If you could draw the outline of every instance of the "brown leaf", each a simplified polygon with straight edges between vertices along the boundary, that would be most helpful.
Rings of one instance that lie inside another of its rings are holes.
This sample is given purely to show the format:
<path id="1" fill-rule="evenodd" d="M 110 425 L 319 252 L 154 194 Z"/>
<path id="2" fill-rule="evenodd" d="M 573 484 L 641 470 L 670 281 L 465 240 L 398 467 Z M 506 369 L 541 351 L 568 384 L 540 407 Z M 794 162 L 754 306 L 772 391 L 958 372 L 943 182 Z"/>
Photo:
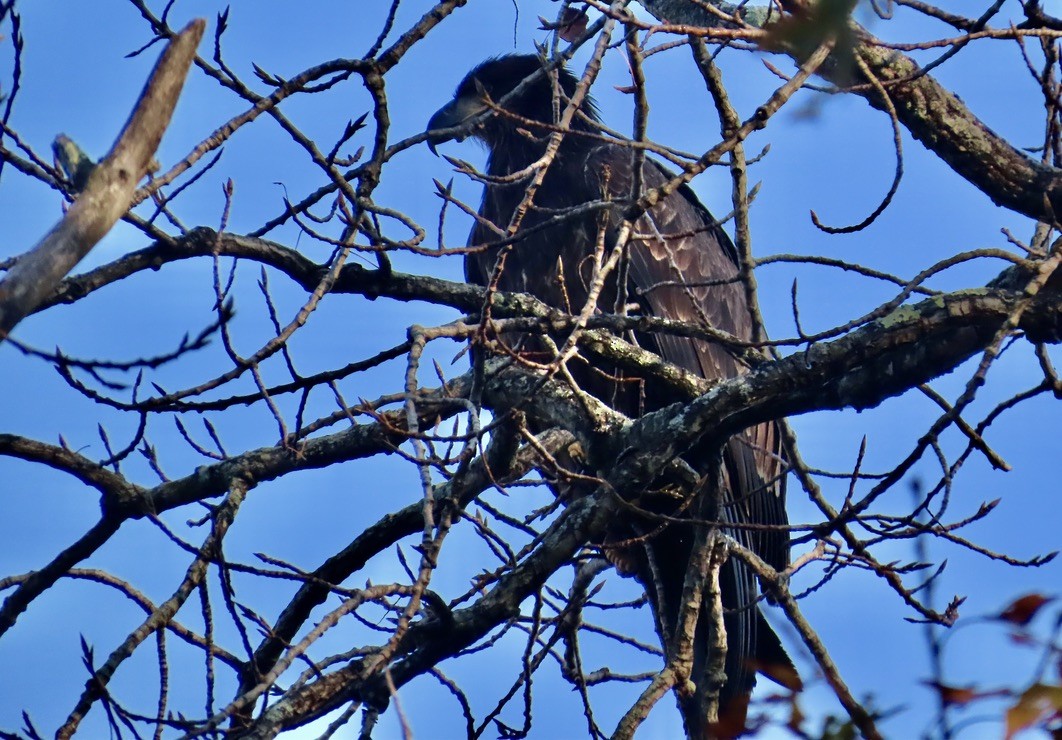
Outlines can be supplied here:
<path id="1" fill-rule="evenodd" d="M 998 615 L 998 619 L 1020 626 L 1025 626 L 1031 621 L 1042 607 L 1053 599 L 1038 593 L 1031 593 L 1018 598 L 1009 605 Z"/>
<path id="2" fill-rule="evenodd" d="M 586 13 L 569 7 L 565 9 L 557 22 L 552 22 L 539 15 L 540 30 L 556 30 L 561 39 L 572 42 L 581 37 L 586 31 L 589 18 Z"/>
<path id="3" fill-rule="evenodd" d="M 923 681 L 923 683 L 937 691 L 945 705 L 958 706 L 964 706 L 976 700 L 991 697 L 1006 696 L 1010 693 L 1005 689 L 1001 689 L 985 691 L 979 691 L 972 687 L 957 687 L 935 681 Z"/>
<path id="4" fill-rule="evenodd" d="M 772 663 L 756 660 L 749 660 L 748 664 L 756 671 L 762 674 L 776 683 L 794 692 L 802 691 L 804 687 L 801 678 L 793 666 L 782 663 Z"/>
<path id="5" fill-rule="evenodd" d="M 558 32 L 561 38 L 568 42 L 573 42 L 586 32 L 589 17 L 585 12 L 577 11 L 571 8 L 567 8 L 561 19 L 562 26 Z"/>
<path id="6" fill-rule="evenodd" d="M 929 686 L 937 691 L 945 705 L 951 705 L 962 706 L 967 704 L 977 698 L 977 693 L 972 687 L 956 687 L 933 681 L 924 681 L 925 685 Z"/>
<path id="7" fill-rule="evenodd" d="M 1032 686 L 1023 693 L 1014 705 L 1007 710 L 1006 717 L 1006 740 L 1010 740 L 1017 732 L 1062 716 L 1062 686 L 1053 686 L 1042 684 L 1037 684 Z"/>

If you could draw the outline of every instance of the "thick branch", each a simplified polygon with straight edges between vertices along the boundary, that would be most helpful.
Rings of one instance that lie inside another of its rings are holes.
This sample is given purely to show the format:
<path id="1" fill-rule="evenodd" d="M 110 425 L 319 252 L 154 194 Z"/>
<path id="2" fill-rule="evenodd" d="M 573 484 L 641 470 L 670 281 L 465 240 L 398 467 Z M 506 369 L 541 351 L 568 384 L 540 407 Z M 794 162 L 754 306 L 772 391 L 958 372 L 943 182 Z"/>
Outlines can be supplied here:
<path id="1" fill-rule="evenodd" d="M 17 435 L 7 434 L 0 434 L 0 456 L 9 456 L 29 461 L 38 462 L 73 476 L 82 482 L 100 491 L 107 498 L 118 498 L 137 495 L 142 489 L 128 481 L 122 476 L 71 450 Z"/>
<path id="2" fill-rule="evenodd" d="M 33 249 L 18 260 L 0 284 L 0 340 L 4 339 L 16 325 L 48 296 L 59 282 L 91 249 L 129 208 L 137 184 L 147 173 L 161 138 L 169 123 L 199 42 L 205 29 L 205 21 L 198 19 L 191 23 L 171 41 L 157 63 L 130 118 L 110 153 L 93 171 L 83 191 L 61 220 Z"/>
<path id="3" fill-rule="evenodd" d="M 658 451 L 668 457 L 682 451 L 693 441 L 708 433 L 725 438 L 753 424 L 817 410 L 874 407 L 886 399 L 948 372 L 985 347 L 1025 298 L 1025 294 L 1008 288 L 984 288 L 939 296 L 899 309 L 835 341 L 817 344 L 781 360 L 761 365 L 745 375 L 722 382 L 689 404 L 677 408 L 673 406 L 635 420 L 623 445 L 625 453 Z M 1062 297 L 1056 290 L 1041 292 L 1022 313 L 1021 328 L 1041 341 L 1059 342 L 1062 337 Z"/>
<path id="4" fill-rule="evenodd" d="M 863 40 L 853 49 L 872 74 L 885 86 L 899 119 L 915 138 L 998 205 L 1014 210 L 1038 221 L 1057 223 L 1062 212 L 1062 172 L 1031 159 L 989 128 L 954 94 L 942 86 L 929 74 L 921 74 L 917 62 L 902 53 L 875 45 L 869 33 L 853 23 L 855 38 Z M 721 25 L 720 19 L 689 0 L 638 0 L 656 18 L 671 23 L 711 27 Z M 844 88 L 851 85 L 856 66 L 841 54 L 849 53 L 841 46 L 817 72 Z M 867 79 L 859 79 L 861 85 L 854 90 L 876 108 L 886 110 L 886 103 Z M 790 49 L 786 52 L 799 62 L 803 61 L 801 49 Z M 727 12 L 733 12 L 734 6 L 720 2 L 712 2 Z M 750 18 L 745 10 L 746 20 L 756 23 L 763 17 Z"/>
<path id="5" fill-rule="evenodd" d="M 1023 214 L 1035 220 L 1057 224 L 1062 216 L 1062 172 L 1055 168 L 1044 165 L 1027 156 L 989 128 L 953 93 L 947 90 L 928 74 L 919 76 L 919 67 L 913 59 L 893 50 L 865 43 L 856 47 L 856 52 L 872 73 L 885 87 L 901 121 L 914 137 L 998 205 Z M 872 86 L 858 91 L 876 109 L 887 110 L 885 102 Z M 838 65 L 824 65 L 820 72 L 833 81 L 843 85 Z"/>
<path id="6" fill-rule="evenodd" d="M 381 421 L 355 426 L 334 434 L 308 440 L 298 449 L 282 446 L 255 449 L 211 465 L 198 468 L 188 476 L 145 489 L 127 482 L 120 476 L 72 458 L 73 452 L 62 457 L 60 466 L 44 453 L 59 459 L 56 450 L 28 441 L 4 451 L 5 438 L 0 438 L 0 453 L 13 454 L 28 459 L 38 459 L 82 478 L 101 489 L 104 516 L 98 524 L 46 566 L 21 583 L 0 607 L 0 636 L 8 629 L 35 598 L 49 588 L 71 568 L 91 555 L 108 540 L 126 520 L 163 512 L 190 503 L 219 495 L 230 489 L 233 480 L 242 480 L 255 484 L 298 470 L 321 468 L 339 462 L 390 452 L 404 440 L 404 412 L 380 413 Z M 434 396 L 427 394 L 417 405 L 426 420 L 437 420 L 444 409 L 454 414 L 460 408 L 450 403 L 432 403 Z M 467 374 L 443 386 L 441 397 L 450 398 L 467 394 L 471 379 Z M 37 445 L 27 451 L 26 445 Z"/>

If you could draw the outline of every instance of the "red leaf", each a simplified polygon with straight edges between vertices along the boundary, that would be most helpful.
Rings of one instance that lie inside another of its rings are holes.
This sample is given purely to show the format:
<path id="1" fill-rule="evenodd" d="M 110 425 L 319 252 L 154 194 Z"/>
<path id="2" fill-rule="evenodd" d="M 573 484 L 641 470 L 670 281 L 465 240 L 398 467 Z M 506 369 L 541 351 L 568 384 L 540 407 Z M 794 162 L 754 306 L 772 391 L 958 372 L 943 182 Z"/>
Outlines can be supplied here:
<path id="1" fill-rule="evenodd" d="M 998 619 L 1020 626 L 1025 626 L 1032 620 L 1040 609 L 1053 599 L 1037 593 L 1033 593 L 1017 598 L 998 615 Z"/>
<path id="2" fill-rule="evenodd" d="M 1038 647 L 1039 645 L 1039 641 L 1027 632 L 1014 631 L 1009 634 L 1009 638 L 1014 644 L 1023 646 Z"/>

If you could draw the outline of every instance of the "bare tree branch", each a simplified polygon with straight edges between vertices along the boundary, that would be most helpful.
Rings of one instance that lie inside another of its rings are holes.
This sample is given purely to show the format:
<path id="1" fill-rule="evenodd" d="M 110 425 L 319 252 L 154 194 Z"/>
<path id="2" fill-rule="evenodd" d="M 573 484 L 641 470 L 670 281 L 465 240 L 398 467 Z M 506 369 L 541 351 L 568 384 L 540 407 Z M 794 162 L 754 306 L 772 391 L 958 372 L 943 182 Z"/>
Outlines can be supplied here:
<path id="1" fill-rule="evenodd" d="M 173 39 L 160 57 L 130 117 L 109 154 L 97 165 L 77 199 L 57 225 L 30 251 L 19 258 L 0 283 L 0 342 L 27 315 L 33 312 L 54 287 L 92 248 L 128 209 L 138 183 L 148 171 L 159 143 L 169 122 L 206 25 L 204 20 L 196 20 Z"/>

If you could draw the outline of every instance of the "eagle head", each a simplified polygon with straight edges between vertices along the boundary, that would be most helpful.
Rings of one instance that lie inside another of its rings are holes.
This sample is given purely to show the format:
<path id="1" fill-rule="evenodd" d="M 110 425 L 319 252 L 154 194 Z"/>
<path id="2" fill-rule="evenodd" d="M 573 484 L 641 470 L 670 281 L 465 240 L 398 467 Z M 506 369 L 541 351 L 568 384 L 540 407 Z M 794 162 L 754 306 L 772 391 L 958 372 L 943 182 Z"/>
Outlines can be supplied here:
<path id="1" fill-rule="evenodd" d="M 512 136 L 517 127 L 531 121 L 554 122 L 554 83 L 547 69 L 547 62 L 536 55 L 507 55 L 486 60 L 470 71 L 458 85 L 454 97 L 431 117 L 427 126 L 429 148 L 434 154 L 436 145 L 454 139 L 461 141 L 470 136 L 481 140 L 493 149 Z M 560 67 L 555 71 L 562 96 L 571 97 L 578 81 L 567 69 Z M 581 108 L 590 118 L 597 118 L 593 105 L 588 99 Z M 504 113 L 492 112 L 491 103 L 499 105 L 519 118 L 507 118 Z M 516 96 L 507 96 L 526 82 Z"/>

